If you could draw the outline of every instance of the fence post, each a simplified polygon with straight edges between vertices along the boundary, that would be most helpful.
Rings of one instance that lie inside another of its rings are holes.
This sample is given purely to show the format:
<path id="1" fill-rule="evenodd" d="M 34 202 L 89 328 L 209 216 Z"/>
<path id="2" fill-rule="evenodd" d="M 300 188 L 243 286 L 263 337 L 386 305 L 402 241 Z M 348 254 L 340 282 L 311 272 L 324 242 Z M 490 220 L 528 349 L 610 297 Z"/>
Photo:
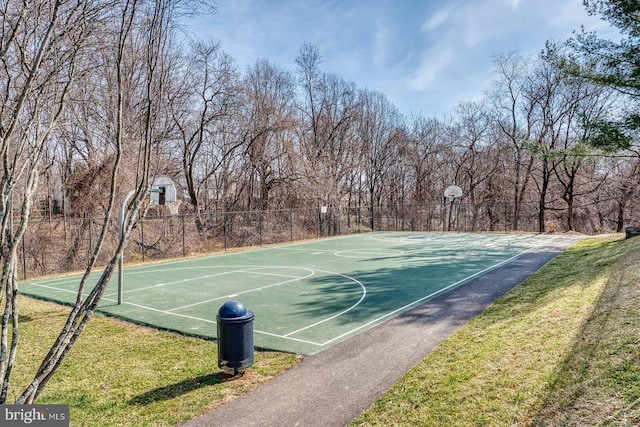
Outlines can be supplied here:
<path id="1" fill-rule="evenodd" d="M 374 205 L 372 202 L 370 210 L 370 227 L 372 231 L 375 231 L 375 227 L 374 216 L 375 215 L 374 210 Z"/>
<path id="2" fill-rule="evenodd" d="M 119 216 L 118 239 L 119 244 L 123 241 L 124 233 L 124 224 L 127 204 L 130 198 L 135 194 L 136 190 L 131 190 L 122 200 L 119 212 Z M 124 259 L 124 248 L 118 260 L 118 296 L 117 301 L 118 305 L 121 305 L 123 301 L 124 289 L 123 291 Z M 66 220 L 65 222 L 65 229 L 66 227 Z"/>
<path id="3" fill-rule="evenodd" d="M 394 205 L 394 227 L 397 232 L 398 228 L 398 214 L 399 214 L 398 210 L 398 206 L 397 201 Z"/>
<path id="4" fill-rule="evenodd" d="M 185 217 L 184 213 L 181 217 L 182 223 L 182 256 L 184 257 L 186 256 L 185 239 Z"/>
<path id="5" fill-rule="evenodd" d="M 290 241 L 293 242 L 293 209 L 290 209 Z"/>
<path id="6" fill-rule="evenodd" d="M 224 252 L 227 252 L 227 212 L 224 212 L 223 215 L 223 224 L 224 248 Z"/>
<path id="7" fill-rule="evenodd" d="M 144 219 L 142 219 L 140 220 L 141 240 L 141 249 L 142 261 L 144 264 L 145 260 L 145 248 L 144 229 Z"/>
<path id="8" fill-rule="evenodd" d="M 505 200 L 504 205 L 504 227 L 505 233 L 508 233 L 508 227 L 507 220 L 508 222 L 507 213 L 507 203 Z"/>
<path id="9" fill-rule="evenodd" d="M 263 211 L 259 211 L 258 214 L 258 224 L 259 242 L 259 246 L 262 246 L 263 244 L 262 233 L 262 223 L 263 219 L 262 214 Z"/>

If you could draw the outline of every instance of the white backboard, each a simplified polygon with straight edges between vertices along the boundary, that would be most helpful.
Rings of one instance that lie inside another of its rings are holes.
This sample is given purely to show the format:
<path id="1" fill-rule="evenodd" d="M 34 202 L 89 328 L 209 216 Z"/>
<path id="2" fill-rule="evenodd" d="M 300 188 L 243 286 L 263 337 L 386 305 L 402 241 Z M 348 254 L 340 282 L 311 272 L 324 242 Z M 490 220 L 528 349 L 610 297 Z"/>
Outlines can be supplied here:
<path id="1" fill-rule="evenodd" d="M 176 188 L 173 182 L 170 178 L 166 177 L 159 177 L 154 180 L 151 189 L 151 194 L 150 196 L 152 205 L 167 205 L 175 203 L 177 199 L 177 193 Z"/>
<path id="2" fill-rule="evenodd" d="M 450 185 L 445 189 L 444 193 L 444 197 L 452 199 L 461 197 L 463 193 L 462 194 L 462 190 L 459 186 L 455 185 Z"/>

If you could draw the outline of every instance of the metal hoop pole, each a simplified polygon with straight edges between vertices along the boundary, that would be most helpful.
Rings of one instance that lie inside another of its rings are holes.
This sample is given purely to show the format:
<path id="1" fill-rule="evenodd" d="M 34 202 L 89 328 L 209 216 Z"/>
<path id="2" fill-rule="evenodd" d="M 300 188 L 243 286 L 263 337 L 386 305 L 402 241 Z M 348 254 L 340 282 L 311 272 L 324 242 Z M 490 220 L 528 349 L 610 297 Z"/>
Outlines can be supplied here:
<path id="1" fill-rule="evenodd" d="M 125 216 L 126 206 L 130 198 L 134 195 L 136 191 L 132 190 L 123 198 L 120 209 L 119 216 L 119 244 L 121 244 L 124 236 L 124 222 Z M 117 304 L 121 305 L 123 301 L 123 268 L 124 248 L 120 255 L 118 263 L 118 298 Z"/>

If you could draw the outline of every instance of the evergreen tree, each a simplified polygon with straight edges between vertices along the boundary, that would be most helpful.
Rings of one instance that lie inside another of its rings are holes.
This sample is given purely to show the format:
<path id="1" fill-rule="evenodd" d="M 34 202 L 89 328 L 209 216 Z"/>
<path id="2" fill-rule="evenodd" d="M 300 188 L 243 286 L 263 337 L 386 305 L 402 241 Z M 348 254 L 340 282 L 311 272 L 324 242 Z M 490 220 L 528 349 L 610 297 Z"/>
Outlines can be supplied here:
<path id="1" fill-rule="evenodd" d="M 613 26 L 620 30 L 621 38 L 616 41 L 601 38 L 594 32 L 581 32 L 567 42 L 573 53 L 560 61 L 561 68 L 572 75 L 587 79 L 597 84 L 614 88 L 626 97 L 626 101 L 618 116 L 606 121 L 591 124 L 595 136 L 592 143 L 603 148 L 613 149 L 630 148 L 634 132 L 640 129 L 640 0 L 584 0 L 585 7 L 591 15 L 599 15 Z"/>

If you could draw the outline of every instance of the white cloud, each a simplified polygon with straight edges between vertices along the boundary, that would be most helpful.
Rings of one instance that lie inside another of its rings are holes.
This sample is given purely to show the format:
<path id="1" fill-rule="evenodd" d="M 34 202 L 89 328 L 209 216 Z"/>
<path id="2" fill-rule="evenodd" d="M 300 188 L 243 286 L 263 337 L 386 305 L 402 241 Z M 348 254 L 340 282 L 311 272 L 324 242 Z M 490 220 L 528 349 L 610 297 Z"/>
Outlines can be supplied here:
<path id="1" fill-rule="evenodd" d="M 453 9 L 452 5 L 448 7 L 444 8 L 437 11 L 427 20 L 423 23 L 421 30 L 427 32 L 431 32 L 436 30 L 440 27 L 446 24 L 452 13 Z"/>
<path id="2" fill-rule="evenodd" d="M 507 4 L 510 8 L 514 10 L 517 9 L 520 4 L 521 4 L 522 0 L 507 0 Z"/>
<path id="3" fill-rule="evenodd" d="M 202 34 L 220 40 L 223 49 L 236 58 L 242 67 L 253 64 L 257 58 L 266 58 L 287 69 L 295 71 L 294 61 L 303 42 L 309 42 L 318 46 L 322 57 L 321 69 L 353 82 L 359 87 L 383 91 L 404 112 L 436 108 L 440 104 L 447 107 L 476 96 L 489 86 L 493 67 L 491 55 L 516 49 L 525 54 L 535 54 L 543 48 L 546 40 L 565 40 L 584 23 L 587 29 L 600 29 L 605 23 L 587 15 L 581 0 L 431 0 L 427 1 L 369 0 L 281 0 L 277 1 L 251 0 L 235 0 L 218 4 L 219 15 L 201 21 Z"/>
<path id="4" fill-rule="evenodd" d="M 549 18 L 548 25 L 556 31 L 562 31 L 568 38 L 573 30 L 578 30 L 582 25 L 588 31 L 594 31 L 602 32 L 602 35 L 607 38 L 617 38 L 619 35 L 619 31 L 611 27 L 608 23 L 596 16 L 588 16 L 584 8 L 582 0 L 566 0 L 562 6 Z"/>
<path id="5" fill-rule="evenodd" d="M 389 44 L 390 29 L 383 23 L 381 19 L 378 19 L 371 34 L 373 54 L 372 55 L 373 61 L 376 66 L 383 66 L 388 58 Z"/>
<path id="6" fill-rule="evenodd" d="M 409 89 L 414 90 L 426 90 L 431 88 L 438 83 L 441 73 L 451 65 L 453 57 L 452 51 L 446 48 L 436 50 L 427 52 L 416 70 L 407 78 L 406 82 Z"/>

